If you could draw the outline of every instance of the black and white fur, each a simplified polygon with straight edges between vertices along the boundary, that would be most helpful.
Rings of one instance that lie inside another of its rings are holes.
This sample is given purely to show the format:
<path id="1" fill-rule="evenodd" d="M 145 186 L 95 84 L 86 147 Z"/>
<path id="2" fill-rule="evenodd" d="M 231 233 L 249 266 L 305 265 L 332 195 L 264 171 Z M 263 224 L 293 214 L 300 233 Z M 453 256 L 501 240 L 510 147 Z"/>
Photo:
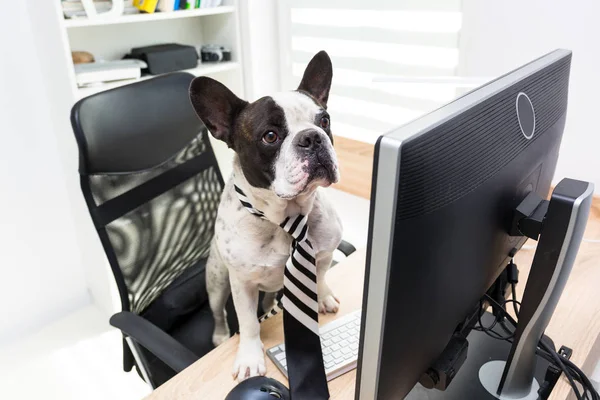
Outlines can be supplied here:
<path id="1" fill-rule="evenodd" d="M 338 312 L 339 302 L 325 281 L 325 274 L 331 264 L 333 252 L 341 241 L 342 227 L 337 212 L 318 189 L 339 181 L 339 171 L 326 109 L 332 76 L 332 66 L 329 56 L 323 51 L 315 55 L 307 67 L 299 87 L 296 91 L 279 93 L 249 103 L 240 99 L 219 82 L 206 77 L 198 77 L 191 83 L 190 96 L 195 110 L 215 138 L 223 141 L 235 151 L 233 174 L 225 186 L 218 212 L 214 236 L 207 265 L 207 287 L 211 309 L 215 320 L 213 343 L 217 346 L 231 336 L 226 320 L 225 303 L 232 292 L 240 330 L 239 348 L 233 368 L 233 376 L 240 381 L 266 372 L 263 345 L 260 339 L 260 327 L 256 317 L 259 291 L 269 292 L 262 305 L 266 311 L 273 305 L 275 292 L 282 288 L 285 264 L 290 255 L 291 237 L 276 224 L 291 216 L 308 213 L 309 237 L 316 249 L 319 312 Z M 254 207 L 263 212 L 268 220 L 258 218 L 243 207 L 234 191 L 234 182 L 242 189 Z M 272 143 L 273 132 L 278 139 Z"/>

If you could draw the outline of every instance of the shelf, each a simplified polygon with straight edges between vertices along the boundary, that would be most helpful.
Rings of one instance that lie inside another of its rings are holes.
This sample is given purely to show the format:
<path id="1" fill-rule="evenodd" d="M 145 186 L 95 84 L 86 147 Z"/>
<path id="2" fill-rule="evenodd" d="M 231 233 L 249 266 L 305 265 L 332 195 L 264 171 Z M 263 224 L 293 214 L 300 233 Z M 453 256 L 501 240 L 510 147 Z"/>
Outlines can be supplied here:
<path id="1" fill-rule="evenodd" d="M 63 19 L 63 25 L 67 28 L 72 28 L 96 26 L 133 23 L 176 19 L 194 17 L 214 15 L 231 13 L 235 12 L 235 6 L 220 6 L 218 7 L 190 10 L 184 10 L 169 12 L 158 12 L 150 14 L 141 14 L 125 15 L 112 19 L 96 19 L 90 20 L 85 18 L 73 19 Z"/>
<path id="2" fill-rule="evenodd" d="M 79 99 L 107 90 L 156 77 L 161 75 L 146 75 L 148 76 L 143 76 L 139 79 L 131 79 L 111 82 L 95 86 L 86 87 L 77 89 L 77 98 Z M 196 68 L 179 71 L 177 72 L 187 72 L 196 76 L 209 75 L 221 72 L 234 70 L 240 68 L 240 64 L 236 62 L 220 62 L 222 63 L 208 64 L 199 64 Z"/>

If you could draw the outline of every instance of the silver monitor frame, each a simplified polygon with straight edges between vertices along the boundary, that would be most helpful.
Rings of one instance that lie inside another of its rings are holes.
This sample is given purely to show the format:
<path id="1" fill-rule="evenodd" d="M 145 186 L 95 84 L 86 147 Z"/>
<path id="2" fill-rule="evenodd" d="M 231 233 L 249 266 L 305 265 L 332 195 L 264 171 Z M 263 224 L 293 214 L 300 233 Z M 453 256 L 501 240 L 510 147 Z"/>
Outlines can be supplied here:
<path id="1" fill-rule="evenodd" d="M 372 400 L 377 398 L 379 382 L 381 357 L 388 286 L 391 263 L 392 241 L 394 234 L 394 223 L 396 215 L 397 187 L 394 183 L 398 181 L 401 174 L 400 165 L 400 158 L 403 142 L 418 137 L 454 117 L 468 110 L 477 104 L 495 95 L 515 83 L 543 69 L 549 65 L 571 54 L 569 50 L 560 49 L 548 54 L 465 95 L 448 104 L 379 138 L 379 154 L 377 166 L 377 174 L 374 178 L 375 187 L 373 211 L 372 244 L 370 255 L 370 268 L 365 278 L 368 283 L 366 290 L 367 301 L 363 313 L 365 319 L 362 347 L 360 376 L 357 372 L 356 400 Z"/>

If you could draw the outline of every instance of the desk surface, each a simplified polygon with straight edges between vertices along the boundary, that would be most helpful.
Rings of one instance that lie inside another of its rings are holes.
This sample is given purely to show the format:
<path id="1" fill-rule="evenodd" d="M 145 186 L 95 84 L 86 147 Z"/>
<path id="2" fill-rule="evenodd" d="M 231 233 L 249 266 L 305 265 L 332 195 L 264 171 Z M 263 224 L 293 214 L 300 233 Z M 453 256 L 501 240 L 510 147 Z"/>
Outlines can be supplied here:
<path id="1" fill-rule="evenodd" d="M 600 243 L 582 243 L 579 255 L 561 299 L 546 332 L 559 345 L 566 345 L 574 349 L 573 360 L 577 365 L 592 368 L 599 358 L 600 354 L 589 354 L 595 348 L 594 353 L 600 352 L 600 346 L 594 346 L 600 337 L 600 292 L 597 287 L 600 280 Z M 231 375 L 231 371 L 239 339 L 237 334 L 153 392 L 147 399 L 223 399 L 236 384 Z M 341 301 L 341 306 L 338 317 L 361 307 L 365 259 L 365 250 L 360 250 L 328 272 L 328 282 Z M 329 382 L 329 386 L 332 399 L 354 399 L 354 392 L 356 369 Z M 283 341 L 281 314 L 264 322 L 261 326 L 261 336 L 266 349 Z M 523 249 L 515 259 L 520 270 L 519 297 L 521 298 L 534 252 L 532 249 Z M 600 210 L 593 210 L 593 216 L 586 231 L 586 238 L 600 240 Z M 566 380 L 560 380 L 550 399 L 561 400 L 570 397 L 570 390 Z M 276 379 L 287 385 L 287 381 L 272 362 L 266 357 L 267 375 Z M 337 317 L 333 315 L 321 315 L 319 319 L 322 325 Z M 590 373 L 589 369 L 584 372 Z"/>

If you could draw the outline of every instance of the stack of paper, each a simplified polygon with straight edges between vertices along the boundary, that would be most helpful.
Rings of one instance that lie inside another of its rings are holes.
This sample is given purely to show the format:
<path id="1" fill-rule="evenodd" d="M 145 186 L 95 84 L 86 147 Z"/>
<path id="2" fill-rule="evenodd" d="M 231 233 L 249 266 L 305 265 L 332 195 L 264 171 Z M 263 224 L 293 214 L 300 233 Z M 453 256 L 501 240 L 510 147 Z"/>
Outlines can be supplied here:
<path id="1" fill-rule="evenodd" d="M 74 66 L 77 85 L 81 87 L 99 84 L 105 82 L 128 79 L 139 79 L 141 76 L 141 69 L 146 68 L 147 64 L 140 60 L 135 60 L 128 59 L 122 60 L 77 64 Z"/>
<path id="2" fill-rule="evenodd" d="M 86 18 L 87 16 L 83 6 L 80 0 L 62 0 L 61 3 L 63 11 L 64 17 L 68 19 L 81 18 Z M 98 13 L 102 13 L 110 11 L 112 7 L 112 0 L 94 0 L 94 5 Z M 124 0 L 125 5 L 124 14 L 135 14 L 139 13 L 139 10 L 133 6 L 133 0 Z"/>

